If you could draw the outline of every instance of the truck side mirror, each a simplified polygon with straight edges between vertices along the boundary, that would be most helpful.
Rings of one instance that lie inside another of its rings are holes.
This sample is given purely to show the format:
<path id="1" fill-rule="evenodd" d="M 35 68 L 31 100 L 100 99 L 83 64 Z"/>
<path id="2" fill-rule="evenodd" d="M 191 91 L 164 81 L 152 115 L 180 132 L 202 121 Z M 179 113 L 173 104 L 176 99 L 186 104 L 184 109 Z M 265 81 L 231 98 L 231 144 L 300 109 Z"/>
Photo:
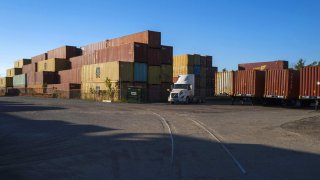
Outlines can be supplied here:
<path id="1" fill-rule="evenodd" d="M 189 90 L 193 89 L 192 88 L 192 85 L 190 85 L 188 89 Z"/>

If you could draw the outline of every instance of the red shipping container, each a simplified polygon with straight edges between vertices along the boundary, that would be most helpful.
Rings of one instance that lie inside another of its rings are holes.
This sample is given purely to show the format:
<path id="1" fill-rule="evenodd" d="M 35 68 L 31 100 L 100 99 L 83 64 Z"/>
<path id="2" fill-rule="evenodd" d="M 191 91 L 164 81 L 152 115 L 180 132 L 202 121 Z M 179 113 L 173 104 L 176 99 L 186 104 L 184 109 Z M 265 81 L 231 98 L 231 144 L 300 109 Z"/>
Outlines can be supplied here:
<path id="1" fill-rule="evenodd" d="M 32 63 L 36 63 L 40 61 L 48 59 L 48 57 L 47 53 L 43 53 L 43 54 L 38 55 L 31 58 Z"/>
<path id="2" fill-rule="evenodd" d="M 148 65 L 155 66 L 160 66 L 161 64 L 161 49 L 157 48 L 149 48 L 148 51 Z"/>
<path id="3" fill-rule="evenodd" d="M 270 70 L 266 71 L 265 86 L 265 91 L 264 96 L 268 98 L 272 98 L 291 99 L 298 99 L 299 93 L 299 71 L 286 69 L 284 70 Z"/>
<path id="4" fill-rule="evenodd" d="M 299 92 L 300 99 L 311 99 L 320 98 L 320 85 L 318 85 L 318 82 L 320 82 L 320 66 L 307 66 L 309 67 L 305 67 L 300 70 L 300 94 Z"/>
<path id="5" fill-rule="evenodd" d="M 161 64 L 167 64 L 172 65 L 173 61 L 173 47 L 171 46 L 161 46 Z"/>
<path id="6" fill-rule="evenodd" d="M 64 46 L 62 47 L 61 47 L 48 51 L 48 59 L 57 58 L 65 59 L 69 59 L 73 57 L 80 56 L 81 54 L 81 49 L 78 48 L 73 46 Z"/>
<path id="7" fill-rule="evenodd" d="M 160 32 L 150 31 L 143 31 L 145 32 L 141 32 L 125 36 L 113 39 L 107 41 L 107 45 L 108 47 L 113 46 L 117 46 L 125 44 L 127 44 L 135 42 L 147 44 L 151 47 L 154 47 L 159 48 L 161 44 L 161 34 Z"/>
<path id="8" fill-rule="evenodd" d="M 235 92 L 235 96 L 248 97 L 263 97 L 264 92 L 265 80 L 265 73 L 264 71 L 250 70 L 243 70 L 241 71 L 236 71 L 235 74 L 234 78 Z"/>
<path id="9" fill-rule="evenodd" d="M 125 44 L 120 46 L 109 47 L 104 49 L 98 50 L 95 53 L 95 59 L 96 63 L 101 63 L 115 61 L 137 62 L 146 63 L 148 59 L 148 49 L 146 44 L 138 43 L 133 43 L 129 44 Z"/>
<path id="10" fill-rule="evenodd" d="M 107 40 L 105 40 L 98 42 L 94 43 L 84 46 L 80 47 L 82 51 L 82 55 L 85 55 L 93 53 L 97 50 L 103 49 L 107 47 Z"/>
<path id="11" fill-rule="evenodd" d="M 261 62 L 253 63 L 239 64 L 238 66 L 238 70 L 267 70 L 284 69 L 288 69 L 288 61 L 279 60 L 277 61 Z"/>
<path id="12" fill-rule="evenodd" d="M 92 54 L 87 54 L 85 55 L 72 58 L 70 58 L 71 66 L 72 69 L 81 68 L 82 68 L 83 65 L 96 64 L 95 57 L 95 53 L 90 53 Z"/>
<path id="13" fill-rule="evenodd" d="M 60 79 L 60 83 L 64 83 L 64 84 L 68 83 L 77 84 L 81 84 L 81 68 L 75 68 L 77 69 L 72 69 L 60 71 L 58 73 Z"/>
<path id="14" fill-rule="evenodd" d="M 24 65 L 23 64 L 22 70 L 22 74 L 31 73 L 32 72 L 36 72 L 37 70 L 37 63 L 30 63 L 32 64 Z"/>

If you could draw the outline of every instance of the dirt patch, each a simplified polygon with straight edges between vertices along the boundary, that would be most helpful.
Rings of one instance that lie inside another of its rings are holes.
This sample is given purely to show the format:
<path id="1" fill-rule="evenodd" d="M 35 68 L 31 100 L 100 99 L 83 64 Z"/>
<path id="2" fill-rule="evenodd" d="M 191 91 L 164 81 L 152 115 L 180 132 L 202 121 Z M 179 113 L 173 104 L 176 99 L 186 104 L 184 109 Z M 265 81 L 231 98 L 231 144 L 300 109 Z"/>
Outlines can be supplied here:
<path id="1" fill-rule="evenodd" d="M 315 117 L 311 117 L 298 120 L 295 121 L 282 124 L 281 127 L 282 128 L 289 131 L 295 132 L 300 134 L 305 135 L 311 136 L 316 138 L 320 138 L 320 116 L 313 116 Z"/>

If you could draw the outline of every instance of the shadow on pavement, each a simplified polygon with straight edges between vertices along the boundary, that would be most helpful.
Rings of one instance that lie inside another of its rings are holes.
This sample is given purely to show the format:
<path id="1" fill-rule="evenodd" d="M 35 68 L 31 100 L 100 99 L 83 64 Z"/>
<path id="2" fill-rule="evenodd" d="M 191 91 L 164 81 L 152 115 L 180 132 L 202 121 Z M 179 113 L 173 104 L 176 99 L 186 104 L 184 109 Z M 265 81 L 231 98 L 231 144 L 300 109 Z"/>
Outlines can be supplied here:
<path id="1" fill-rule="evenodd" d="M 162 134 L 121 133 L 119 129 L 83 124 L 73 124 L 60 120 L 34 120 L 21 117 L 7 113 L 18 111 L 64 110 L 61 108 L 51 107 L 25 106 L 21 104 L 17 105 L 0 102 L 0 179 L 316 179 L 320 177 L 320 155 L 316 154 L 300 152 L 261 145 L 249 144 L 225 144 L 247 171 L 247 174 L 242 174 L 230 157 L 224 152 L 218 143 L 194 138 L 187 136 L 174 136 L 175 143 L 174 160 L 171 164 L 171 145 L 169 136 Z"/>

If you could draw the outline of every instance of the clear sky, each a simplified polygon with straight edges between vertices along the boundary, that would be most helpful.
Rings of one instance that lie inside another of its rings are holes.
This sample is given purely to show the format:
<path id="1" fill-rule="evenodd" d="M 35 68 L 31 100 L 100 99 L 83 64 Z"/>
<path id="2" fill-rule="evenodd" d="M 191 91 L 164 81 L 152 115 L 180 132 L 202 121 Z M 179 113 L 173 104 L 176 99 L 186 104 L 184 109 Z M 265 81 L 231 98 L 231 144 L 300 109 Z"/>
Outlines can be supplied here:
<path id="1" fill-rule="evenodd" d="M 5 69 L 13 66 L 13 61 L 23 57 L 28 58 L 54 48 L 64 45 L 80 46 L 90 43 L 146 30 L 153 30 L 162 32 L 162 44 L 174 46 L 174 54 L 196 53 L 213 56 L 213 65 L 220 68 L 236 69 L 238 63 L 283 59 L 288 60 L 291 66 L 300 58 L 306 59 L 308 63 L 315 60 L 320 60 L 320 0 L 163 0 L 159 1 L 141 0 L 53 0 L 0 0 L 0 74 L 5 76 Z"/>

